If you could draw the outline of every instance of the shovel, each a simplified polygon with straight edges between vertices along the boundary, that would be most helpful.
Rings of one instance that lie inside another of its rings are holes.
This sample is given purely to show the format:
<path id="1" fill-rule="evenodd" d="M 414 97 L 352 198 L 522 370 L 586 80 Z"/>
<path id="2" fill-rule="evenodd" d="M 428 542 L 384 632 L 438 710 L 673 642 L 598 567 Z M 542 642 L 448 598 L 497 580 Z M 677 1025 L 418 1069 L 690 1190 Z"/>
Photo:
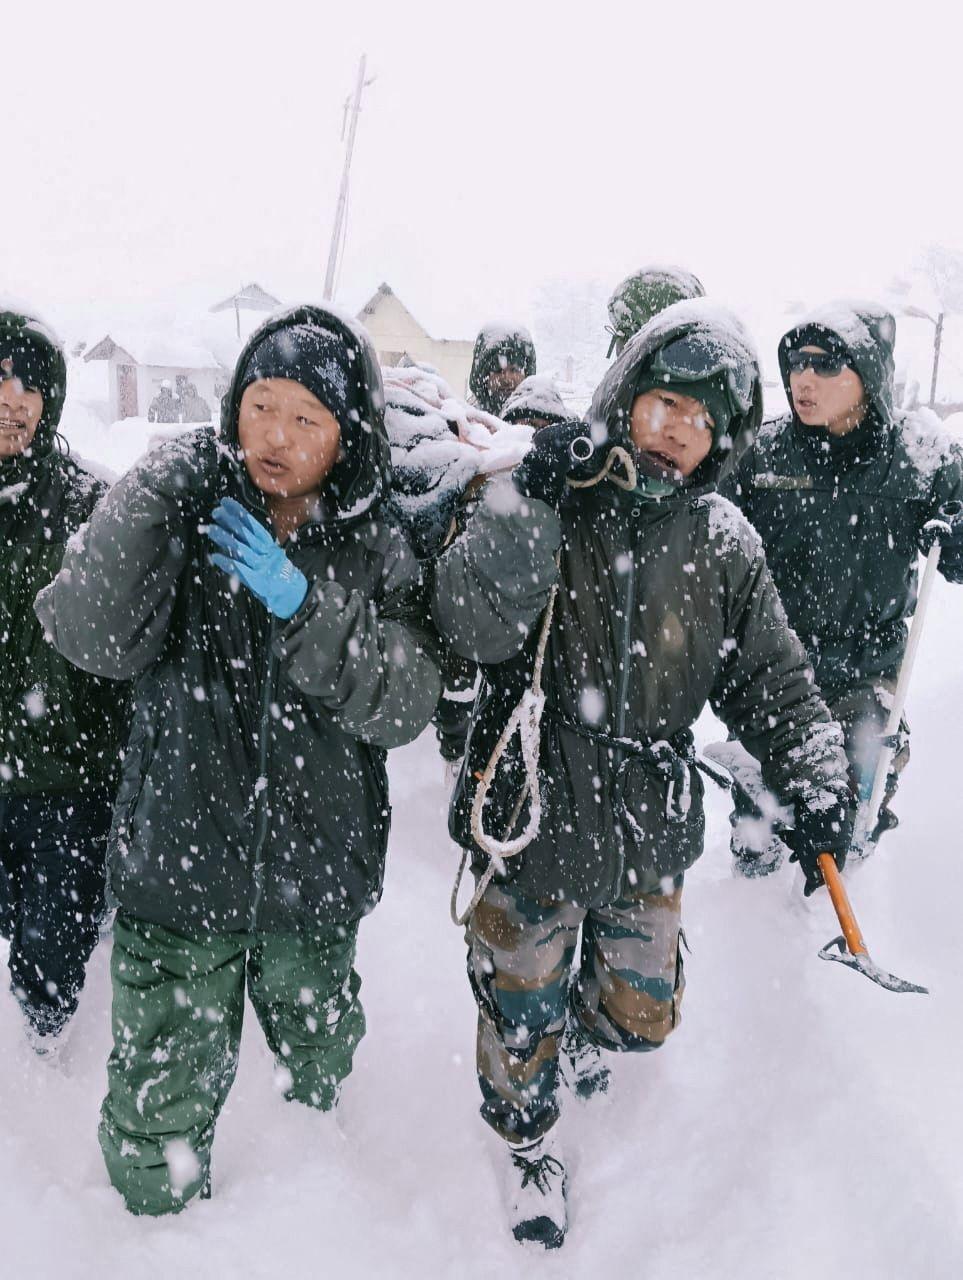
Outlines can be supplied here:
<path id="1" fill-rule="evenodd" d="M 856 970 L 887 990 L 900 993 L 911 992 L 928 994 L 928 989 L 901 979 L 880 968 L 871 958 L 857 922 L 844 885 L 834 859 L 830 853 L 819 854 L 818 863 L 844 934 L 828 942 L 818 953 L 821 959 L 840 962 Z"/>

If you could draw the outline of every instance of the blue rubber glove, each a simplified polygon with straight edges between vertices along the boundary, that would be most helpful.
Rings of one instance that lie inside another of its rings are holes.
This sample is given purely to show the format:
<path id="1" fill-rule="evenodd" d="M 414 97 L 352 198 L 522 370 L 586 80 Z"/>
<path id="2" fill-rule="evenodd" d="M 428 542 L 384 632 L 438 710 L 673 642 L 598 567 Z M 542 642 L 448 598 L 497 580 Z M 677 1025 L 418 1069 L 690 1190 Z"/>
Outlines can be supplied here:
<path id="1" fill-rule="evenodd" d="M 299 609 L 307 594 L 308 582 L 304 575 L 288 558 L 279 543 L 245 508 L 231 498 L 223 498 L 214 512 L 206 535 L 227 554 L 213 553 L 211 561 L 229 575 L 237 577 L 262 603 L 273 615 L 287 620 Z"/>

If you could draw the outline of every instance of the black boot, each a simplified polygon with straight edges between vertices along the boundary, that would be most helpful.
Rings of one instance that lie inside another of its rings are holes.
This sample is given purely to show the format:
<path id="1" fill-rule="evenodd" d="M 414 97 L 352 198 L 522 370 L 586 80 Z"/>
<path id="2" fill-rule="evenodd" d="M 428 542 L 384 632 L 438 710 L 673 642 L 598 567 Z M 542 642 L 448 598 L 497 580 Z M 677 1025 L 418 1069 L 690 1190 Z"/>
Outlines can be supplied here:
<path id="1" fill-rule="evenodd" d="M 570 1010 L 566 1020 L 566 1025 L 559 1044 L 559 1062 L 562 1079 L 570 1091 L 581 1101 L 588 1101 L 606 1094 L 609 1088 L 611 1076 L 610 1070 L 603 1060 L 600 1049 L 588 1038 L 574 1014 Z"/>

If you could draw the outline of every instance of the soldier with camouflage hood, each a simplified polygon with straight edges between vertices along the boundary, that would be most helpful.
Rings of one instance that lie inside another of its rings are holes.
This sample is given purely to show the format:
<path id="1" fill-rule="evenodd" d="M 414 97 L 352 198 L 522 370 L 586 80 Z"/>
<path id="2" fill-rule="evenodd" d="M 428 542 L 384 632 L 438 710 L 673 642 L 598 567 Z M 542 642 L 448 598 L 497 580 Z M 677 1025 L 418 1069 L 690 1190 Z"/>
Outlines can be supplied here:
<path id="1" fill-rule="evenodd" d="M 475 405 L 487 412 L 499 417 L 506 401 L 522 381 L 536 372 L 536 358 L 533 340 L 528 330 L 522 326 L 490 322 L 482 327 L 476 338 L 469 380 L 469 388 Z"/>
<path id="2" fill-rule="evenodd" d="M 58 573 L 67 543 L 89 516 L 107 486 L 70 457 L 57 430 L 65 400 L 66 365 L 59 341 L 42 323 L 23 313 L 0 311 L 0 554 L 3 564 L 0 594 L 4 655 L 0 673 L 0 931 L 10 942 L 11 985 L 24 1013 L 29 1036 L 38 1053 L 51 1057 L 61 1045 L 58 1037 L 75 1010 L 104 910 L 105 852 L 126 698 L 115 686 L 75 669 L 47 644 L 33 610 L 35 595 Z"/>
<path id="3" fill-rule="evenodd" d="M 683 875 L 703 851 L 702 785 L 689 728 L 708 702 L 760 760 L 767 784 L 797 811 L 800 859 L 810 891 L 820 884 L 816 853 L 831 851 L 842 864 L 849 839 L 843 740 L 812 682 L 805 652 L 788 626 L 757 537 L 740 513 L 714 491 L 758 426 L 762 398 L 756 359 L 739 323 L 698 300 L 672 305 L 629 342 L 596 391 L 588 422 L 545 427 L 510 481 L 491 483 L 466 529 L 439 560 L 433 610 L 442 636 L 460 653 L 481 663 L 483 674 L 449 825 L 480 878 L 468 929 L 469 977 L 479 1010 L 477 1061 L 484 1119 L 506 1140 L 505 1176 L 510 1220 L 516 1237 L 557 1247 L 566 1233 L 565 1168 L 556 1132 L 560 1040 L 575 1037 L 609 1050 L 642 1052 L 659 1048 L 678 1023 L 684 983 L 680 942 Z M 502 736 L 517 707 L 522 718 L 517 734 Z M 539 693 L 546 700 L 539 730 L 536 717 Z"/>
<path id="4" fill-rule="evenodd" d="M 868 801 L 881 745 L 881 735 L 906 646 L 907 620 L 916 606 L 917 558 L 936 538 L 942 542 L 939 570 L 950 582 L 963 582 L 963 451 L 920 416 L 895 410 L 893 396 L 895 320 L 877 305 L 840 303 L 822 308 L 785 334 L 779 345 L 779 366 L 791 407 L 789 413 L 765 424 L 724 488 L 757 529 L 790 622 L 808 650 L 822 694 L 845 730 L 854 801 Z M 778 833 L 770 839 L 751 800 L 740 795 L 734 816 L 733 847 L 737 869 L 751 875 L 774 870 L 786 853 Z M 908 758 L 908 731 L 904 722 L 877 827 L 861 854 L 866 854 L 880 834 L 898 821 L 889 807 L 898 774 Z"/>
<path id="5" fill-rule="evenodd" d="M 63 571 L 36 604 L 59 651 L 88 672 L 134 680 L 134 717 L 110 841 L 110 882 L 118 907 L 112 961 L 114 1040 L 99 1134 L 109 1174 L 131 1212 L 173 1213 L 208 1188 L 213 1129 L 236 1072 L 246 990 L 287 1084 L 285 1097 L 323 1111 L 333 1108 L 365 1027 L 354 960 L 357 926 L 381 895 L 390 815 L 385 750 L 414 738 L 428 722 L 441 688 L 428 643 L 418 564 L 382 504 L 391 483 L 381 375 L 368 335 L 322 307 L 301 306 L 274 316 L 251 335 L 222 404 L 221 432 L 195 431 L 151 453 L 114 487 L 68 552 Z M 167 1152 L 174 1139 L 190 1151 L 189 1171 L 180 1177 Z"/>
<path id="6" fill-rule="evenodd" d="M 619 355 L 629 340 L 657 314 L 675 302 L 702 297 L 706 294 L 702 283 L 694 274 L 674 266 L 649 266 L 634 272 L 621 281 L 609 298 L 607 306 L 609 318 L 608 332 L 612 335 L 607 356 Z"/>

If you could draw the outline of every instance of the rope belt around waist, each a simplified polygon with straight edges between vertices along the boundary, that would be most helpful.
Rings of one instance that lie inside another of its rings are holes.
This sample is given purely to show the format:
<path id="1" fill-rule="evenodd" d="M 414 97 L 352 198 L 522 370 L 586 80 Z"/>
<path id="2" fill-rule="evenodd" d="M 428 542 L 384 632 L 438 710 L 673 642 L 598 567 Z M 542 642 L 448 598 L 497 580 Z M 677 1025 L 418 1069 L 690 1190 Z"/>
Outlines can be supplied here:
<path id="1" fill-rule="evenodd" d="M 609 734 L 566 716 L 551 707 L 546 707 L 544 713 L 548 719 L 582 737 L 624 755 L 616 769 L 613 786 L 613 798 L 618 814 L 641 835 L 638 823 L 626 805 L 624 793 L 628 773 L 631 768 L 640 766 L 665 784 L 664 818 L 669 822 L 678 823 L 686 820 L 691 806 L 691 769 L 697 769 L 722 787 L 729 789 L 729 780 L 706 764 L 696 753 L 691 732 L 687 729 L 679 730 L 668 738 L 642 740 Z"/>

